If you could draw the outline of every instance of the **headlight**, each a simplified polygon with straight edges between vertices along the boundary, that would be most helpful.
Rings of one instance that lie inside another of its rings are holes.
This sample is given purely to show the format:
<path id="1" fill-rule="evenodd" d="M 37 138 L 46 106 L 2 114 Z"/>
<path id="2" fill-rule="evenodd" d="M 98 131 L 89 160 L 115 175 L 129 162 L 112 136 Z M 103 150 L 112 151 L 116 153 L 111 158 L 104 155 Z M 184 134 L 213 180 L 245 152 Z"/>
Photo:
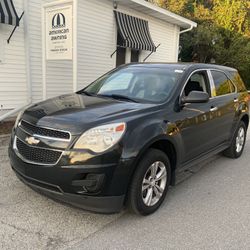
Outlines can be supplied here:
<path id="1" fill-rule="evenodd" d="M 33 104 L 30 104 L 24 107 L 23 108 L 19 113 L 16 119 L 14 127 L 15 129 L 18 125 L 18 124 L 20 121 L 26 109 L 27 109 L 33 106 Z"/>
<path id="2" fill-rule="evenodd" d="M 122 137 L 125 132 L 126 128 L 126 124 L 124 123 L 116 123 L 112 124 L 104 125 L 90 129 L 84 133 L 83 133 L 74 146 L 75 149 L 88 149 L 94 152 L 98 153 L 103 152 L 110 148 L 117 143 Z"/>
<path id="3" fill-rule="evenodd" d="M 21 111 L 20 111 L 16 119 L 15 123 L 14 128 L 17 128 L 18 124 L 19 123 L 22 116 L 24 112 L 24 110 L 23 110 Z"/>

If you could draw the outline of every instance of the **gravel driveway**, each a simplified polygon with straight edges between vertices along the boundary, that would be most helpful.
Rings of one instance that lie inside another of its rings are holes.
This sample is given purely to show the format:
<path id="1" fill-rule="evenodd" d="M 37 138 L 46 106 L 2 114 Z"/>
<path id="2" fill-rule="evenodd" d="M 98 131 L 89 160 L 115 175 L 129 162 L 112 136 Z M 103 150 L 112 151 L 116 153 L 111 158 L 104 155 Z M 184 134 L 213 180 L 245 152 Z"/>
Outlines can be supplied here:
<path id="1" fill-rule="evenodd" d="M 171 189 L 164 205 L 158 212 L 148 217 L 140 217 L 124 212 L 114 215 L 104 215 L 94 214 L 57 203 L 38 194 L 20 182 L 10 168 L 6 148 L 0 146 L 0 234 L 0 249 L 115 249 L 236 249 L 250 249 L 250 135 L 248 139 L 245 152 L 239 160 L 233 160 L 218 156 L 211 159 L 207 162 L 193 169 L 197 173 Z"/>

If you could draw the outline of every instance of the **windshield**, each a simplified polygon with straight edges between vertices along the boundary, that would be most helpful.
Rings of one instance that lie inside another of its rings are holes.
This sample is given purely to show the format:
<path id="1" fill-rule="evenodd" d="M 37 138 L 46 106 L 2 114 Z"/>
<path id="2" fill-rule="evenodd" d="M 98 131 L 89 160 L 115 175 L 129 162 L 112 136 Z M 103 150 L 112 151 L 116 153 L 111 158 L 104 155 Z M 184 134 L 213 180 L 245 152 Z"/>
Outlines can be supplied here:
<path id="1" fill-rule="evenodd" d="M 166 100 L 170 96 L 171 92 L 179 79 L 182 75 L 183 71 L 175 65 L 175 67 L 171 66 L 172 67 L 135 67 L 137 66 L 121 68 L 111 72 L 105 75 L 98 79 L 82 91 L 82 93 L 118 99 L 126 101 L 143 102 L 160 103 Z"/>

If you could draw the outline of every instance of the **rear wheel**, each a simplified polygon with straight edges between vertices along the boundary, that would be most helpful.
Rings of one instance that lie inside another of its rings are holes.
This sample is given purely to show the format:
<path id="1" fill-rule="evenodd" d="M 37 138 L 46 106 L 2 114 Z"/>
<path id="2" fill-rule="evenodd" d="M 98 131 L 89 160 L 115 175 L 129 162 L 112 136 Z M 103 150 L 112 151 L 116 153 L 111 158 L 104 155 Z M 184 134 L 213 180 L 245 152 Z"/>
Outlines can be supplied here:
<path id="1" fill-rule="evenodd" d="M 154 212 L 159 208 L 163 201 L 165 197 L 170 183 L 171 171 L 170 163 L 168 158 L 165 153 L 159 150 L 153 149 L 149 149 L 146 153 L 139 163 L 139 164 L 135 173 L 130 187 L 128 199 L 129 204 L 132 211 L 138 214 L 144 215 L 148 215 Z"/>
<path id="2" fill-rule="evenodd" d="M 242 121 L 241 121 L 234 135 L 233 140 L 229 148 L 223 152 L 224 155 L 230 158 L 238 158 L 242 155 L 244 148 L 246 139 L 247 131 L 245 123 Z"/>

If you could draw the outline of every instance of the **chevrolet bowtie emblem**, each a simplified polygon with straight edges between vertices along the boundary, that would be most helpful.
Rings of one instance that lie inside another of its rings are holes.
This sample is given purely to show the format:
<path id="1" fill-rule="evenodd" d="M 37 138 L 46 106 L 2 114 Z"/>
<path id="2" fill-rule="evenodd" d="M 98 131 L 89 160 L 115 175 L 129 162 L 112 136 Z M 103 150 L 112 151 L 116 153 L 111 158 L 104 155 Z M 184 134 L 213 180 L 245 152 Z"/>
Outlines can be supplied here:
<path id="1" fill-rule="evenodd" d="M 32 145 L 36 145 L 41 141 L 37 139 L 36 139 L 33 137 L 26 137 L 25 140 L 28 144 Z"/>

